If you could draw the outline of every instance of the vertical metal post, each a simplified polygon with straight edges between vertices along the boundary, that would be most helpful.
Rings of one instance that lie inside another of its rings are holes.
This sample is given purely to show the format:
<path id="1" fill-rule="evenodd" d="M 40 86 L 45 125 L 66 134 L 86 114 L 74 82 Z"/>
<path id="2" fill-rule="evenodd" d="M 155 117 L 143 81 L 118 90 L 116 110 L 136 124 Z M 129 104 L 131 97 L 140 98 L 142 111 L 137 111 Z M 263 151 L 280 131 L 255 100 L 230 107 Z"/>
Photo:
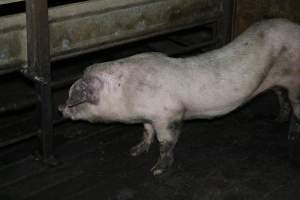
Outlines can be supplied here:
<path id="1" fill-rule="evenodd" d="M 39 111 L 40 131 L 40 137 L 41 145 L 40 154 L 41 158 L 45 163 L 52 164 L 56 164 L 56 161 L 53 156 L 53 133 L 52 104 L 51 77 L 50 54 L 49 36 L 48 13 L 48 0 L 26 0 L 26 8 L 27 30 L 27 41 L 28 63 L 28 67 L 26 73 L 31 79 L 35 80 L 37 93 L 39 98 Z"/>
<path id="2" fill-rule="evenodd" d="M 236 8 L 237 0 L 223 0 L 224 17 L 223 24 L 224 28 L 223 29 L 224 44 L 228 43 L 229 42 L 233 39 L 235 30 L 235 26 Z"/>

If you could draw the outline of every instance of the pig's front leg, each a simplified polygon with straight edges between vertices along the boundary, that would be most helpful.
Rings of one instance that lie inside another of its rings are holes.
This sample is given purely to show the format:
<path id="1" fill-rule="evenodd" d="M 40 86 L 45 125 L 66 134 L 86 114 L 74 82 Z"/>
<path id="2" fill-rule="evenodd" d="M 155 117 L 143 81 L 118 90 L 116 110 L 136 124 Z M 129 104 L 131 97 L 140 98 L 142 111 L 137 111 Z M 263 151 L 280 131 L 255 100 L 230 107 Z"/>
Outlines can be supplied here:
<path id="1" fill-rule="evenodd" d="M 289 102 L 288 95 L 288 94 L 287 90 L 282 88 L 276 87 L 272 89 L 278 97 L 279 107 L 279 115 L 276 119 L 276 121 L 281 122 L 279 123 L 287 122 L 289 119 L 292 112 L 291 106 Z"/>
<path id="2" fill-rule="evenodd" d="M 151 170 L 154 175 L 159 175 L 166 171 L 169 167 L 170 168 L 174 161 L 173 150 L 177 142 L 178 138 L 180 134 L 181 125 L 181 121 L 173 121 L 171 122 L 159 122 L 154 124 L 155 129 L 158 141 L 159 141 L 160 145 L 160 155 L 158 160 L 154 167 Z"/>
<path id="3" fill-rule="evenodd" d="M 155 132 L 151 124 L 146 123 L 144 126 L 143 138 L 141 142 L 135 146 L 131 148 L 130 153 L 133 156 L 137 156 L 145 152 L 149 152 L 148 151 L 152 143 L 154 138 Z"/>

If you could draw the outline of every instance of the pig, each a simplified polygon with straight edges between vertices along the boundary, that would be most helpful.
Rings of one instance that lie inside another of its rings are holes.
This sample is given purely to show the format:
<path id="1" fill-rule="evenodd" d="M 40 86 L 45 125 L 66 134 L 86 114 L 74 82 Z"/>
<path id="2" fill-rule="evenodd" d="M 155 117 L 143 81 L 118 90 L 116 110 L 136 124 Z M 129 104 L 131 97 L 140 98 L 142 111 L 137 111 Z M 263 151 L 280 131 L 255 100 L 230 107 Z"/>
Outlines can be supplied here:
<path id="1" fill-rule="evenodd" d="M 59 107 L 64 117 L 74 120 L 84 120 L 94 123 L 100 122 L 143 123 L 144 129 L 142 141 L 130 150 L 131 156 L 137 156 L 148 151 L 151 144 L 156 136 L 160 146 L 159 159 L 151 170 L 154 175 L 158 175 L 167 171 L 174 161 L 173 151 L 178 139 L 183 121 L 195 119 L 210 119 L 224 115 L 238 108 L 266 90 L 280 88 L 287 91 L 292 114 L 290 122 L 289 139 L 293 141 L 297 140 L 300 130 L 300 26 L 285 19 L 270 19 L 254 24 L 230 43 L 221 48 L 206 53 L 180 58 L 173 58 L 157 52 L 143 53 L 113 61 L 91 65 L 85 71 L 82 77 L 71 86 L 66 104 Z M 281 104 L 286 108 L 287 103 L 281 100 Z M 276 92 L 282 100 L 282 92 Z"/>

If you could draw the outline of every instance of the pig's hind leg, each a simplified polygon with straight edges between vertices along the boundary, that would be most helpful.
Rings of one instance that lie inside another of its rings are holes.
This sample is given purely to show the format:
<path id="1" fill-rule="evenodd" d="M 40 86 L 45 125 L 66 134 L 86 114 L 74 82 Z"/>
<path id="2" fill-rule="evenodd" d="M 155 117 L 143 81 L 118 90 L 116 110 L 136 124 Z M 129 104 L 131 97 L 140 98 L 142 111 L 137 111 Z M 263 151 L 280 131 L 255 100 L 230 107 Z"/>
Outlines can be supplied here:
<path id="1" fill-rule="evenodd" d="M 157 162 L 153 168 L 151 170 L 154 175 L 159 175 L 166 171 L 169 167 L 170 168 L 174 161 L 173 150 L 177 142 L 180 132 L 182 121 L 180 120 L 174 120 L 170 121 L 163 121 L 155 122 L 154 125 L 155 129 L 157 133 L 156 135 L 160 145 L 160 153 L 159 158 Z"/>
<path id="2" fill-rule="evenodd" d="M 144 126 L 143 138 L 141 142 L 135 146 L 131 148 L 130 153 L 133 156 L 137 156 L 143 153 L 148 151 L 152 143 L 154 138 L 155 132 L 151 124 L 147 123 L 145 123 Z"/>

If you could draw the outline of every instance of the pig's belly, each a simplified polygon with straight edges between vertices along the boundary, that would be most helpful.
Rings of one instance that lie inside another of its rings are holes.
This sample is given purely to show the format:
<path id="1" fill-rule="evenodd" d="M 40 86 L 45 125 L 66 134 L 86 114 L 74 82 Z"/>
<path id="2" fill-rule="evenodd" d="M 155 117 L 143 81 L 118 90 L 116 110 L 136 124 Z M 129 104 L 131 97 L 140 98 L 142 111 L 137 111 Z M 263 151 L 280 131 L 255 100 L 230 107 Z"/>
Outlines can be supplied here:
<path id="1" fill-rule="evenodd" d="M 252 95 L 246 94 L 241 93 L 241 94 L 230 95 L 225 98 L 220 97 L 210 98 L 200 100 L 194 99 L 190 101 L 185 104 L 185 111 L 184 118 L 187 119 L 208 119 L 220 116 L 225 115 L 236 109 L 247 102 L 252 99 Z"/>
<path id="2" fill-rule="evenodd" d="M 195 109 L 197 108 L 191 109 L 187 109 L 184 115 L 184 119 L 186 120 L 193 119 L 209 119 L 224 115 L 228 114 L 229 113 L 237 108 L 243 104 L 239 103 L 241 104 L 228 105 L 224 107 L 219 108 L 203 109 Z"/>

